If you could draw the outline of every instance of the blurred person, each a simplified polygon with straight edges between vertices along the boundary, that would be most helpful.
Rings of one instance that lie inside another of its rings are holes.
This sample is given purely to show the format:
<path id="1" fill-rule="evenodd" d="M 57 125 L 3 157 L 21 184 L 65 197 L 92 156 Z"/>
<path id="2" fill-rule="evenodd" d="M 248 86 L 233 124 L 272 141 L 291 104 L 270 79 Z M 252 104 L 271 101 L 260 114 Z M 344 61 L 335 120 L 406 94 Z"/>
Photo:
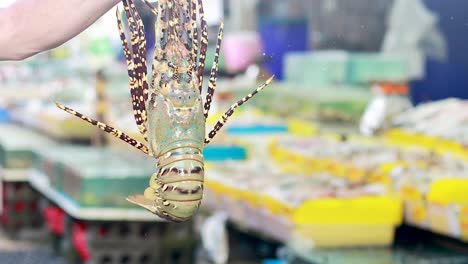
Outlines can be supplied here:
<path id="1" fill-rule="evenodd" d="M 55 48 L 59 46 L 77 35 L 86 29 L 117 4 L 122 0 L 120 0 L 18 0 L 6 8 L 0 8 L 0 61 L 5 60 L 23 60 L 41 52 Z"/>

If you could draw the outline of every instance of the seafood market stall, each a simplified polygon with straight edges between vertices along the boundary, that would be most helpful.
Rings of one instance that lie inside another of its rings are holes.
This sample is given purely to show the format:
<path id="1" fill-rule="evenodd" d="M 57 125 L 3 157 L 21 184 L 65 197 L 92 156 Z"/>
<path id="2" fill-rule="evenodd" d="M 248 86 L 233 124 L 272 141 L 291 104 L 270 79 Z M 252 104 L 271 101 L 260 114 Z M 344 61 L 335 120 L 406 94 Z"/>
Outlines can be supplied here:
<path id="1" fill-rule="evenodd" d="M 425 61 L 450 56 L 444 52 L 444 33 L 438 26 L 437 15 L 425 7 L 423 1 L 395 0 L 388 3 L 357 1 L 262 1 L 165 1 L 153 2 L 124 0 L 81 34 L 59 47 L 18 62 L 0 62 L 0 263 L 4 263 L 3 254 L 16 263 L 22 263 L 12 252 L 27 256 L 27 249 L 4 248 L 6 242 L 27 242 L 46 249 L 49 259 L 44 263 L 77 264 L 148 264 L 152 263 L 245 264 L 436 263 L 468 263 L 468 126 L 467 101 L 456 96 L 413 105 L 411 96 L 414 84 L 425 80 L 430 73 Z M 414 35 L 399 27 L 409 9 L 419 10 L 413 14 L 420 25 L 407 23 Z M 239 19 L 248 7 L 252 17 Z M 450 23 L 459 23 L 462 19 L 454 16 Z M 388 32 L 382 30 L 388 17 Z M 372 27 L 362 21 L 375 21 Z"/>

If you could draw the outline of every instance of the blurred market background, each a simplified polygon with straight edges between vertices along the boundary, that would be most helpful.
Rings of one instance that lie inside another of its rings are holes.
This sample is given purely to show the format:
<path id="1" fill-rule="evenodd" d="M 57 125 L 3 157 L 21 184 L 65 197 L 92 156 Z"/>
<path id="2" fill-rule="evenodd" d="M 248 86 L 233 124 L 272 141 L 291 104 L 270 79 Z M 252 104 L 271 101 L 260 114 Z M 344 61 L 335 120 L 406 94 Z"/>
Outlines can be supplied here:
<path id="1" fill-rule="evenodd" d="M 221 52 L 218 87 L 207 128 L 211 128 L 218 116 L 234 102 L 273 74 L 277 77 L 273 83 L 232 117 L 222 132 L 204 151 L 206 166 L 203 206 L 193 220 L 180 225 L 164 222 L 126 202 L 125 196 L 143 191 L 154 169 L 153 161 L 136 150 L 56 108 L 55 100 L 123 130 L 141 140 L 132 115 L 127 73 L 113 9 L 85 32 L 60 47 L 22 62 L 0 62 L 0 124 L 1 204 L 0 263 L 220 263 L 292 263 L 337 264 L 468 263 L 468 105 L 465 100 L 468 96 L 468 2 L 451 0 L 205 0 L 205 9 L 209 27 L 209 39 L 207 75 L 211 66 L 217 29 L 221 20 L 225 20 L 225 34 Z M 144 21 L 149 48 L 154 42 L 153 15 L 140 1 L 135 1 Z M 14 2 L 3 0 L 0 8 Z"/>

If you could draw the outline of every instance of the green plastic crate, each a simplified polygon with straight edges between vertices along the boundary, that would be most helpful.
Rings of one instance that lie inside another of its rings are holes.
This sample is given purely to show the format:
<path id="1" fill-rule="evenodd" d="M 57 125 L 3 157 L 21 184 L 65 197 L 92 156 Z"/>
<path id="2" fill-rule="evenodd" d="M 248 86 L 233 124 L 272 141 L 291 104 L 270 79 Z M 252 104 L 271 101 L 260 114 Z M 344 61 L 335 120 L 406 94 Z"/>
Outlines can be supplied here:
<path id="1" fill-rule="evenodd" d="M 155 171 L 154 160 L 143 155 L 140 156 L 117 149 L 111 148 L 99 148 L 84 146 L 72 146 L 62 146 L 38 153 L 38 157 L 37 167 L 42 168 L 45 161 L 52 161 L 53 166 L 46 171 L 41 170 L 49 179 L 52 187 L 68 196 L 80 205 L 80 207 L 124 207 L 131 206 L 125 199 L 128 195 L 135 194 L 141 194 L 149 184 L 149 180 L 151 176 Z"/>
<path id="2" fill-rule="evenodd" d="M 367 83 L 377 81 L 400 82 L 405 82 L 410 79 L 408 62 L 404 55 L 379 53 L 352 53 L 349 55 L 348 72 L 348 83 Z"/>
<path id="3" fill-rule="evenodd" d="M 347 76 L 348 54 L 343 51 L 315 51 L 311 52 L 292 52 L 287 54 L 285 58 L 285 81 L 307 85 L 322 86 L 327 86 L 337 84 L 344 84 L 347 80 Z"/>
<path id="4" fill-rule="evenodd" d="M 0 163 L 3 168 L 10 169 L 26 169 L 32 167 L 34 156 L 33 150 L 47 147 L 55 144 L 53 141 L 30 129 L 22 127 L 18 125 L 8 124 L 0 124 Z"/>
<path id="5" fill-rule="evenodd" d="M 318 89 L 315 89 L 309 85 L 299 85 L 288 81 L 280 82 L 275 81 L 266 89 L 262 91 L 262 95 L 252 98 L 248 105 L 244 105 L 239 108 L 240 112 L 247 108 L 256 108 L 271 115 L 288 119 L 293 118 L 318 121 L 330 121 L 322 112 L 334 112 L 344 117 L 343 119 L 356 123 L 361 117 L 368 103 L 372 98 L 373 94 L 368 87 L 360 86 L 329 86 Z M 240 98 L 248 92 L 250 87 L 234 89 L 235 98 Z M 340 122 L 345 121 L 340 119 Z"/>

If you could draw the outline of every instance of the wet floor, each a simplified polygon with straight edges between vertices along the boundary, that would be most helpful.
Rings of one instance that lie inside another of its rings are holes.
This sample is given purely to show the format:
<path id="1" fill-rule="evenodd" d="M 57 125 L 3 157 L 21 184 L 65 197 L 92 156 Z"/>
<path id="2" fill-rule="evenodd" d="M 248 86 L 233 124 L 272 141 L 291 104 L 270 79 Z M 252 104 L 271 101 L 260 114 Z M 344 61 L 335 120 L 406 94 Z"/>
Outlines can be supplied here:
<path id="1" fill-rule="evenodd" d="M 60 258 L 51 255 L 49 251 L 45 250 L 37 249 L 32 250 L 22 251 L 0 251 L 0 263 L 5 264 L 64 264 L 65 262 Z"/>
<path id="2" fill-rule="evenodd" d="M 3 264 L 65 264 L 65 262 L 60 258 L 54 255 L 51 250 L 49 244 L 44 243 L 44 234 L 24 234 L 17 239 L 10 239 L 0 228 L 0 263 Z"/>

